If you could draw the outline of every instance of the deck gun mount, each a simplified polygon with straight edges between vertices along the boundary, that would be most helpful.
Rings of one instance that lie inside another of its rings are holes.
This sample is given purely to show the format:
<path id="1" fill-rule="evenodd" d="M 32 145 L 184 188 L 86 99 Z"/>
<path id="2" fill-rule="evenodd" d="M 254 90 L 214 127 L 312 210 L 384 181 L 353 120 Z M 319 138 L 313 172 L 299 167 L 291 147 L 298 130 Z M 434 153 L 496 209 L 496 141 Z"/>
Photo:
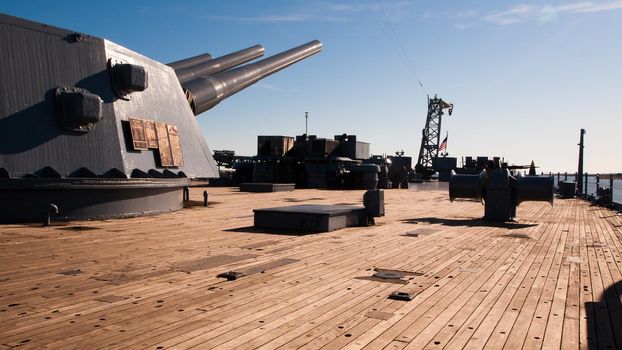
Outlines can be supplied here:
<path id="1" fill-rule="evenodd" d="M 217 58 L 204 54 L 165 65 L 107 40 L 6 15 L 0 14 L 0 173 L 0 223 L 14 222 L 43 221 L 52 216 L 52 220 L 92 219 L 142 215 L 171 211 L 183 208 L 182 188 L 189 185 L 192 178 L 218 178 L 218 169 L 195 117 L 228 97 L 262 79 L 321 50 L 322 44 L 316 40 L 257 62 L 241 65 L 263 55 L 265 49 L 258 45 Z"/>
<path id="2" fill-rule="evenodd" d="M 517 206 L 526 201 L 539 201 L 548 202 L 553 206 L 554 192 L 554 185 L 553 178 L 549 176 L 525 176 L 519 175 L 515 177 L 511 174 L 509 168 L 501 167 L 498 161 L 492 167 L 488 167 L 478 174 L 456 174 L 453 170 L 449 182 L 449 192 L 450 202 L 460 198 L 483 201 L 485 206 L 485 212 L 484 219 L 492 221 L 510 221 L 515 218 Z"/>

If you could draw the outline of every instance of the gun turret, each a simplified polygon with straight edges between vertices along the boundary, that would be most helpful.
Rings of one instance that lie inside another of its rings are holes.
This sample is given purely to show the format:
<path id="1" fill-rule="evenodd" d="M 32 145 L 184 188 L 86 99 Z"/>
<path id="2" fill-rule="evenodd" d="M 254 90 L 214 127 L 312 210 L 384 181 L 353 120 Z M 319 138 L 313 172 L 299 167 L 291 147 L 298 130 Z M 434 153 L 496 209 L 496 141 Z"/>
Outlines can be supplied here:
<path id="1" fill-rule="evenodd" d="M 0 13 L 0 141 L 0 223 L 28 221 L 106 218 L 161 213 L 183 208 L 182 187 L 190 185 L 190 179 L 219 177 L 218 168 L 194 115 L 209 109 L 225 98 L 261 79 L 320 50 L 321 44 L 316 41 L 246 66 L 237 66 L 263 55 L 264 49 L 258 45 L 217 58 L 205 53 L 165 65 L 105 39 L 14 17 Z"/>
<path id="2" fill-rule="evenodd" d="M 181 83 L 187 99 L 195 115 L 197 115 L 213 107 L 226 98 L 264 78 L 286 67 L 321 51 L 323 45 L 317 39 L 308 43 L 286 51 L 254 63 L 224 71 L 211 75 L 203 75 L 197 78 Z"/>

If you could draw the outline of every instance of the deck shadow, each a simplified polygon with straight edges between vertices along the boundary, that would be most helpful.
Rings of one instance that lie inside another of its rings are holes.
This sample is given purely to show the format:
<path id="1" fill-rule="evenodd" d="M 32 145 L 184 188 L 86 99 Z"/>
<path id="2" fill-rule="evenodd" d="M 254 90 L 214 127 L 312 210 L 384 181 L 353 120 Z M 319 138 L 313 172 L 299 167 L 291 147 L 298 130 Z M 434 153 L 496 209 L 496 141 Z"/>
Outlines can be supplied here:
<path id="1" fill-rule="evenodd" d="M 286 198 L 282 199 L 282 201 L 289 202 L 294 202 L 294 203 L 310 201 L 323 200 L 326 198 L 318 197 L 314 197 L 312 198 Z"/>
<path id="2" fill-rule="evenodd" d="M 228 232 L 249 233 L 270 234 L 292 236 L 297 236 L 313 234 L 317 234 L 318 232 L 309 231 L 301 230 L 295 230 L 287 229 L 289 230 L 282 229 L 260 228 L 253 226 L 247 226 L 243 227 L 229 229 L 224 230 L 222 231 Z"/>
<path id="3" fill-rule="evenodd" d="M 184 201 L 183 206 L 185 209 L 192 208 L 201 207 L 205 207 L 204 205 L 204 201 L 202 200 L 187 200 L 189 201 Z M 221 202 L 215 201 L 208 201 L 208 206 L 206 207 L 215 206 L 213 205 L 221 204 Z"/>
<path id="4" fill-rule="evenodd" d="M 587 339 L 588 343 L 588 349 L 618 349 L 622 348 L 622 327 L 619 326 L 622 322 L 622 281 L 619 281 L 606 288 L 600 297 L 600 301 L 590 302 L 585 302 L 588 335 Z"/>
<path id="5" fill-rule="evenodd" d="M 413 224 L 421 223 L 436 224 L 455 227 L 461 226 L 470 227 L 480 226 L 487 227 L 497 227 L 509 229 L 521 229 L 536 226 L 539 224 L 529 224 L 513 222 L 502 222 L 486 221 L 481 218 L 465 219 L 436 218 L 433 217 L 426 217 L 422 218 L 406 219 L 401 222 Z"/>

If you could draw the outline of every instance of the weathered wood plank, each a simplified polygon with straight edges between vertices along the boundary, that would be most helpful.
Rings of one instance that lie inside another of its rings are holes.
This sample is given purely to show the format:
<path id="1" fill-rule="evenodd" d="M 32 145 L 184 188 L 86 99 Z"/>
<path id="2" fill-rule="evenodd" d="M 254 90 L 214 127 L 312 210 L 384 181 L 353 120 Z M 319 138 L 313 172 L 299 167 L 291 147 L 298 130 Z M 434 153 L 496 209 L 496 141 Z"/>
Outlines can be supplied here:
<path id="1" fill-rule="evenodd" d="M 0 225 L 0 345 L 34 349 L 157 348 L 287 349 L 296 348 L 357 349 L 480 348 L 543 348 L 618 347 L 622 341 L 622 308 L 619 302 L 622 286 L 622 218 L 607 209 L 592 207 L 577 199 L 558 200 L 553 209 L 542 203 L 523 203 L 519 208 L 519 222 L 506 225 L 491 225 L 478 220 L 483 208 L 478 203 L 460 202 L 449 205 L 445 191 L 385 191 L 387 217 L 377 219 L 378 226 L 345 229 L 331 233 L 297 236 L 252 230 L 252 209 L 299 203 L 360 203 L 363 191 L 298 190 L 293 192 L 249 194 L 226 188 L 209 189 L 212 201 L 207 209 L 199 206 L 153 217 L 71 223 L 47 227 L 36 225 Z M 356 279 L 371 275 L 375 268 L 414 272 L 398 284 Z M 408 302 L 387 299 L 388 294 L 397 290 L 415 293 L 415 300 Z M 229 270 L 247 272 L 246 276 L 232 282 L 215 276 Z M 191 200 L 201 201 L 203 190 L 191 189 Z"/>

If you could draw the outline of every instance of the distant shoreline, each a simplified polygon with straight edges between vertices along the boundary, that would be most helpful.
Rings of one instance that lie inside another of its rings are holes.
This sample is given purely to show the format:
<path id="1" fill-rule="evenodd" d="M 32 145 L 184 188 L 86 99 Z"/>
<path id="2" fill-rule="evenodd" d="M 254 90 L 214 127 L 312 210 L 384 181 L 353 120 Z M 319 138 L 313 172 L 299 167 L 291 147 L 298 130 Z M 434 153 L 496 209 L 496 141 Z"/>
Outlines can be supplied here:
<path id="1" fill-rule="evenodd" d="M 613 174 L 602 174 L 598 176 L 602 179 L 608 179 L 612 177 L 613 177 L 614 180 L 622 180 L 622 173 L 617 173 Z M 588 174 L 591 176 L 594 174 Z"/>
<path id="2" fill-rule="evenodd" d="M 591 177 L 598 175 L 600 179 L 608 179 L 612 176 L 614 180 L 622 180 L 622 173 L 604 174 L 599 174 L 589 173 L 587 174 Z M 567 173 L 568 176 L 573 176 L 577 173 Z M 552 173 L 552 175 L 556 176 L 558 173 Z M 562 175 L 566 174 L 561 172 L 559 174 Z"/>

